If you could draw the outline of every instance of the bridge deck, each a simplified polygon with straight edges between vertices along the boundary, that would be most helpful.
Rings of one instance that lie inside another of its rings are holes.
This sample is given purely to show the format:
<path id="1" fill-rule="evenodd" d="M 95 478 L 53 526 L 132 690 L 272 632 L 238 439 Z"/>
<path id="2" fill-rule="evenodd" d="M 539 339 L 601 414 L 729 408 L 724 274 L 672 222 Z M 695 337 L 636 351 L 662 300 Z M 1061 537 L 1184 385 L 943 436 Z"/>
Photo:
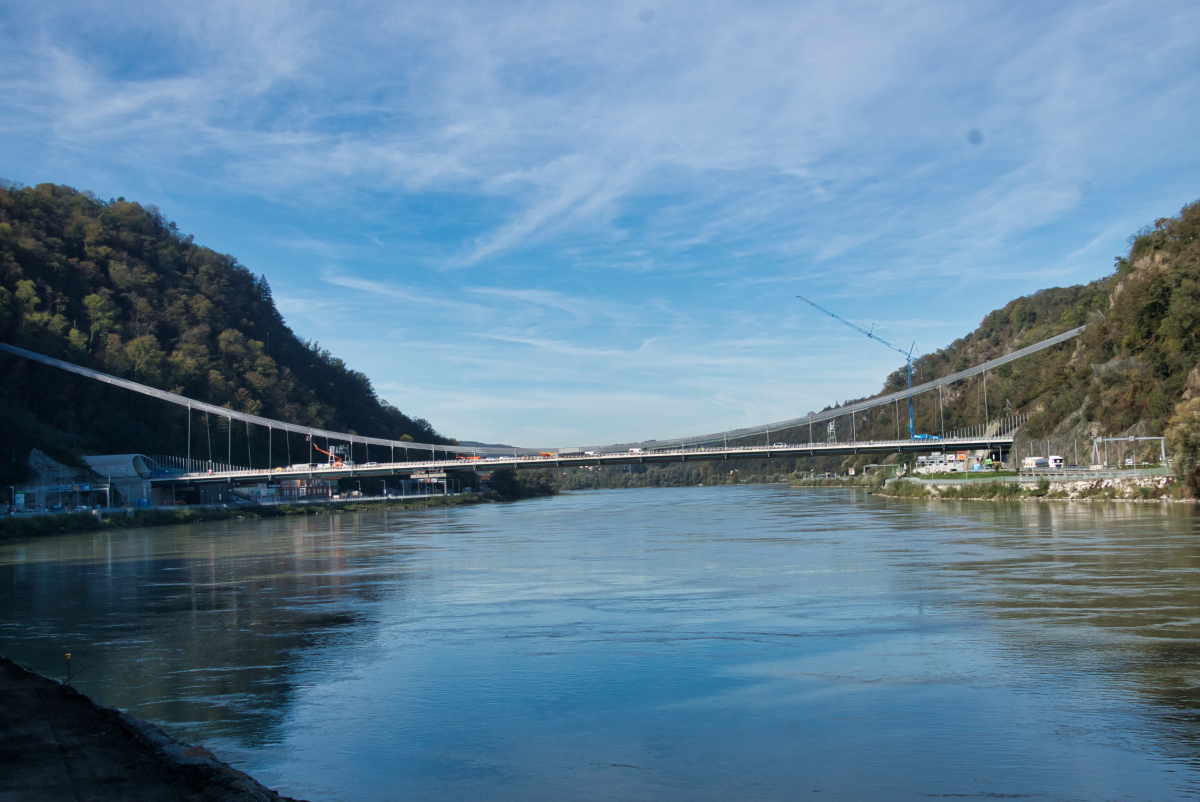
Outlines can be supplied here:
<path id="1" fill-rule="evenodd" d="M 635 452 L 628 451 L 591 454 L 556 454 L 552 456 L 488 456 L 483 458 L 389 463 L 369 463 L 341 466 L 293 467 L 188 473 L 152 478 L 152 484 L 160 486 L 203 483 L 228 482 L 244 484 L 290 478 L 319 477 L 332 479 L 411 475 L 415 473 L 433 473 L 506 468 L 523 469 L 709 461 L 863 454 L 928 453 L 1011 447 L 1013 439 L 1011 434 L 949 439 L 876 441 L 745 447 L 676 449 Z"/>

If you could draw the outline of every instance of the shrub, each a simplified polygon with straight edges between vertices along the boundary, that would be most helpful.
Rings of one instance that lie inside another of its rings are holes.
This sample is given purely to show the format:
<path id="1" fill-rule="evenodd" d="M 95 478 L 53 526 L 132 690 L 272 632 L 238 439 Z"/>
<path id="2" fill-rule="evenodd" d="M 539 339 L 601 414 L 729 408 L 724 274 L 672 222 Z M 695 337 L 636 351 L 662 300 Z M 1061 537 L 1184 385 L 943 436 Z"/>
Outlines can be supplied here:
<path id="1" fill-rule="evenodd" d="M 1179 402 L 1165 435 L 1167 446 L 1175 456 L 1175 474 L 1179 481 L 1186 486 L 1193 496 L 1200 495 L 1200 397 Z"/>

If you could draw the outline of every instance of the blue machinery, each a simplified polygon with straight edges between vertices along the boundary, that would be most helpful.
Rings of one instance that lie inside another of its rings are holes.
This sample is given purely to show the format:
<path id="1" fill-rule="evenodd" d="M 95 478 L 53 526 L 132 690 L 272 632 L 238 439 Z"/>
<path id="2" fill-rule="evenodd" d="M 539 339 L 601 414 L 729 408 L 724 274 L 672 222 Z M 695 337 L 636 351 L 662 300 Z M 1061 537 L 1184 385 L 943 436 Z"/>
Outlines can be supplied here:
<path id="1" fill-rule="evenodd" d="M 906 360 L 908 389 L 912 391 L 912 351 L 915 346 L 915 341 L 907 352 L 873 334 L 874 323 L 870 332 L 846 320 L 834 312 L 801 296 L 796 296 L 801 300 L 848 326 L 892 349 L 904 356 Z M 911 392 L 907 397 L 909 414 L 908 431 L 911 440 L 920 440 L 939 439 L 937 435 L 916 434 L 914 430 L 914 410 Z"/>

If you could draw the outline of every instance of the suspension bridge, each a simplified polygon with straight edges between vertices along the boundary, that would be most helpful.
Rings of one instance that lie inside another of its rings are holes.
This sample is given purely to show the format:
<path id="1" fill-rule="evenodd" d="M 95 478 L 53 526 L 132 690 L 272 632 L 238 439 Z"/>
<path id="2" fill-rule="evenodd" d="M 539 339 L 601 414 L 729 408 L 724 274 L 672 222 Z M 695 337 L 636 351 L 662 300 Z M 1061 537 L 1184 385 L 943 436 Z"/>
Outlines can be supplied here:
<path id="1" fill-rule="evenodd" d="M 468 446 L 410 442 L 334 431 L 266 418 L 197 400 L 0 342 L 0 351 L 187 409 L 188 454 L 162 458 L 149 483 L 163 487 L 208 484 L 254 484 L 279 478 L 316 477 L 336 479 L 424 475 L 509 468 L 571 467 L 867 454 L 926 453 L 984 450 L 1006 453 L 1025 416 L 1004 416 L 961 430 L 904 438 L 899 428 L 899 401 L 937 391 L 940 409 L 943 403 L 943 387 L 982 374 L 985 387 L 987 372 L 1078 336 L 1086 327 L 1079 327 L 984 363 L 900 391 L 783 421 L 691 437 L 567 449 L 490 446 Z M 857 440 L 857 417 L 870 410 L 893 405 L 898 426 L 895 440 Z M 277 434 L 286 440 L 287 463 L 254 466 L 249 434 L 252 426 L 267 429 L 269 455 L 278 450 L 272 443 Z M 215 417 L 224 419 L 228 443 L 224 461 L 213 460 L 210 420 Z M 235 465 L 232 438 L 234 421 L 246 426 L 247 464 Z M 326 454 L 338 443 L 351 458 L 361 452 L 362 460 L 330 457 L 328 462 L 313 461 L 312 445 L 323 439 Z M 207 453 L 192 454 L 192 426 L 205 425 Z M 848 419 L 850 440 L 838 443 L 836 423 Z M 794 439 L 805 433 L 806 443 L 772 442 L 772 433 Z M 300 461 L 291 460 L 293 440 L 298 435 L 305 439 L 298 446 Z M 818 424 L 826 424 L 826 442 L 817 442 Z M 746 444 L 761 437 L 761 444 Z"/>

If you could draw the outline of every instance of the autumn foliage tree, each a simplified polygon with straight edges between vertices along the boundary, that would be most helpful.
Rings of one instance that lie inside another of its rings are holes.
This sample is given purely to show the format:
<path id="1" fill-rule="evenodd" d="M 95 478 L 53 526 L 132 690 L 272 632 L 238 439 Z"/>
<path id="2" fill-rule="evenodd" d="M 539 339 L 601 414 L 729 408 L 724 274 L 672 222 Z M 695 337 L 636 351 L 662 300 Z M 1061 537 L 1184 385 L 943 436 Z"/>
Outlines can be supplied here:
<path id="1" fill-rule="evenodd" d="M 410 418 L 378 397 L 367 378 L 316 344 L 298 339 L 276 310 L 266 278 L 252 273 L 233 258 L 197 245 L 156 209 L 121 199 L 106 201 L 62 185 L 44 184 L 32 188 L 0 183 L 0 341 L 233 409 L 304 425 L 395 438 L 405 435 L 422 442 L 449 442 L 423 420 Z M 55 442 L 64 450 L 151 450 L 180 452 L 186 429 L 166 408 L 148 405 L 84 379 L 0 355 L 0 410 L 8 421 L 25 421 L 5 444 L 7 472 L 23 460 L 29 446 Z"/>

